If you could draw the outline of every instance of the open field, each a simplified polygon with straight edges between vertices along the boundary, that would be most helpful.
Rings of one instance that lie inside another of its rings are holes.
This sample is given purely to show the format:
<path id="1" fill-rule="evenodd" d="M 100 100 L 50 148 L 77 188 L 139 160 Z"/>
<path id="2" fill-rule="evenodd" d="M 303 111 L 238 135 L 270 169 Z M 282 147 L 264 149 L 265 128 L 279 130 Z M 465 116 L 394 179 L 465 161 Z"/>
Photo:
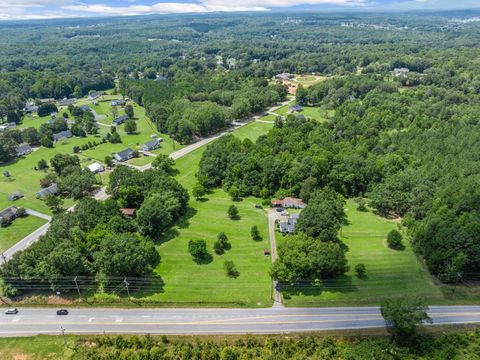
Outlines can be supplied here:
<path id="1" fill-rule="evenodd" d="M 313 85 L 319 82 L 323 81 L 328 78 L 327 77 L 318 75 L 297 75 L 294 82 L 295 82 L 304 86 L 304 87 L 308 87 Z"/>
<path id="2" fill-rule="evenodd" d="M 179 304 L 187 304 L 191 303 L 211 305 L 252 306 L 270 306 L 272 302 L 271 297 L 271 281 L 268 273 L 270 266 L 270 258 L 263 255 L 263 250 L 269 248 L 266 211 L 254 207 L 259 201 L 251 197 L 239 202 L 233 202 L 223 190 L 217 189 L 199 201 L 192 198 L 190 202 L 191 211 L 185 220 L 171 230 L 158 247 L 162 260 L 156 271 L 165 283 L 162 291 L 149 296 L 149 300 Z M 198 170 L 198 164 L 206 148 L 205 146 L 176 161 L 176 167 L 178 171 L 177 180 L 190 191 L 196 182 L 195 175 Z M 212 256 L 211 263 L 199 265 L 193 261 L 187 249 L 190 239 L 204 239 Z M 273 125 L 253 122 L 234 132 L 235 136 L 253 140 L 270 129 Z M 232 246 L 231 250 L 220 256 L 213 253 L 213 244 L 218 233 L 222 231 L 226 233 Z M 224 260 L 233 260 L 241 276 L 234 279 L 226 276 L 223 266 Z M 227 215 L 227 209 L 232 203 L 238 207 L 241 218 L 237 220 L 230 220 Z M 258 225 L 262 237 L 262 241 L 253 241 L 250 236 L 250 228 L 254 225 Z"/>
<path id="3" fill-rule="evenodd" d="M 34 231 L 38 228 L 45 224 L 47 221 L 38 217 L 32 215 L 28 215 L 25 217 L 15 219 L 11 225 L 5 228 L 0 228 L 0 253 L 8 249 L 14 245 L 26 236 Z"/>
<path id="4" fill-rule="evenodd" d="M 389 231 L 398 227 L 395 222 L 383 219 L 370 212 L 361 212 L 356 209 L 356 204 L 350 199 L 347 204 L 347 212 L 349 224 L 343 227 L 340 238 L 348 247 L 347 258 L 351 269 L 343 278 L 327 281 L 323 285 L 313 286 L 300 286 L 293 288 L 287 288 L 283 294 L 286 306 L 310 306 L 347 305 L 363 305 L 378 304 L 383 298 L 408 294 L 422 296 L 437 301 L 443 298 L 441 292 L 434 284 L 415 256 L 407 240 L 404 240 L 405 249 L 401 251 L 389 249 L 386 243 L 386 237 Z M 354 266 L 360 263 L 365 264 L 367 275 L 366 279 L 360 279 L 355 276 Z M 283 238 L 279 235 L 279 241 L 288 241 L 288 237 Z"/>
<path id="5" fill-rule="evenodd" d="M 308 118 L 309 118 L 323 122 L 328 120 L 328 118 L 334 115 L 334 111 L 326 110 L 323 109 L 319 107 L 305 106 L 301 112 L 299 113 L 304 115 Z"/>

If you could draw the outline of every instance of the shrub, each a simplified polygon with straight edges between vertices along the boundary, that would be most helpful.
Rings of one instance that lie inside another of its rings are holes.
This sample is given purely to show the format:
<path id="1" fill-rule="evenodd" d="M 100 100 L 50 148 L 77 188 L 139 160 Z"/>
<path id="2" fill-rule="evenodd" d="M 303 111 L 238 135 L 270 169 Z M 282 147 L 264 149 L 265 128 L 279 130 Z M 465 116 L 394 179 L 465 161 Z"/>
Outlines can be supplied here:
<path id="1" fill-rule="evenodd" d="M 229 218 L 233 220 L 238 218 L 238 210 L 236 206 L 235 205 L 231 205 L 228 209 L 228 214 Z"/>
<path id="2" fill-rule="evenodd" d="M 255 225 L 251 227 L 251 235 L 252 239 L 256 241 L 261 239 L 260 233 L 258 228 L 259 227 Z"/>
<path id="3" fill-rule="evenodd" d="M 364 264 L 362 263 L 355 265 L 355 272 L 358 278 L 365 278 L 366 276 L 366 268 Z"/>
<path id="4" fill-rule="evenodd" d="M 17 211 L 16 216 L 19 217 L 25 217 L 27 214 L 27 212 L 25 208 L 21 207 L 17 209 Z"/>
<path id="5" fill-rule="evenodd" d="M 188 250 L 196 262 L 200 261 L 208 256 L 208 253 L 206 244 L 205 240 L 190 240 L 188 246 Z"/>
<path id="6" fill-rule="evenodd" d="M 402 240 L 402 236 L 400 232 L 396 230 L 391 230 L 393 231 L 390 231 L 387 237 L 387 243 L 390 248 L 394 249 L 399 250 L 403 248 Z"/>
<path id="7" fill-rule="evenodd" d="M 226 250 L 230 249 L 230 245 L 228 241 L 228 239 L 225 233 L 221 232 L 217 235 L 217 239 L 214 244 L 214 249 L 215 253 L 219 255 L 223 254 Z"/>
<path id="8" fill-rule="evenodd" d="M 235 278 L 239 276 L 239 273 L 235 266 L 234 262 L 230 260 L 226 260 L 224 263 L 224 268 L 226 272 L 227 276 Z"/>
<path id="9" fill-rule="evenodd" d="M 74 154 L 75 153 L 79 153 L 81 149 L 80 148 L 79 146 L 74 146 L 73 149 Z"/>
<path id="10" fill-rule="evenodd" d="M 3 217 L 0 221 L 0 227 L 4 228 L 9 226 L 10 224 L 11 226 L 12 220 L 10 217 Z"/>

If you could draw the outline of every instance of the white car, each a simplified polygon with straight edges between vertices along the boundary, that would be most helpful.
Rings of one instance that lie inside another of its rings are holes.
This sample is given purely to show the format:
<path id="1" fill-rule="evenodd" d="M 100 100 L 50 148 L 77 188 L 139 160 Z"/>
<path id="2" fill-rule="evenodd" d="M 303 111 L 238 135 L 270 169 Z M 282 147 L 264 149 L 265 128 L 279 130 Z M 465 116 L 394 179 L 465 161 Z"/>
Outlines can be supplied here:
<path id="1" fill-rule="evenodd" d="M 12 308 L 5 310 L 5 314 L 8 315 L 13 315 L 18 313 L 18 309 L 16 308 Z"/>

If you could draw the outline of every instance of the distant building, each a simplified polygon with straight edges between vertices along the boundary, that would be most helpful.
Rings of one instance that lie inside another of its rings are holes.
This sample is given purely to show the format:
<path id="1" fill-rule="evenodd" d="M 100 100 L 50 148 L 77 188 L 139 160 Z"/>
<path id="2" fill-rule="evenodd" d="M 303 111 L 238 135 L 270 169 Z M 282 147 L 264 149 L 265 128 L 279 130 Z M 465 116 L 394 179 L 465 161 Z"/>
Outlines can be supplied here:
<path id="1" fill-rule="evenodd" d="M 82 105 L 81 107 L 80 105 L 80 109 L 85 112 L 88 111 L 92 112 L 91 111 L 91 108 L 90 107 L 86 105 Z"/>
<path id="2" fill-rule="evenodd" d="M 72 137 L 72 134 L 70 130 L 64 130 L 66 131 L 62 131 L 53 135 L 53 140 L 56 142 L 61 140 L 64 139 Z"/>
<path id="3" fill-rule="evenodd" d="M 116 125 L 115 126 L 119 125 L 123 123 L 127 120 L 129 119 L 128 115 L 124 115 L 116 118 L 112 121 L 112 125 Z"/>
<path id="4" fill-rule="evenodd" d="M 125 105 L 126 101 L 122 99 L 118 99 L 116 100 L 112 100 L 110 104 L 112 106 L 121 106 Z"/>
<path id="5" fill-rule="evenodd" d="M 291 234 L 295 233 L 295 230 L 298 219 L 299 218 L 299 214 L 292 214 L 287 220 L 283 220 L 279 221 L 279 231 L 282 233 L 286 233 Z"/>
<path id="6" fill-rule="evenodd" d="M 292 74 L 288 73 L 282 73 L 277 75 L 274 77 L 278 80 L 289 80 L 293 78 L 294 76 Z"/>
<path id="7" fill-rule="evenodd" d="M 292 113 L 297 112 L 299 112 L 303 110 L 303 107 L 297 104 L 297 105 L 290 106 L 288 109 L 288 112 Z"/>
<path id="8" fill-rule="evenodd" d="M 136 209 L 132 208 L 122 208 L 121 211 L 122 215 L 129 217 L 135 217 L 136 213 Z"/>
<path id="9" fill-rule="evenodd" d="M 38 108 L 39 107 L 32 103 L 30 103 L 25 106 L 24 111 L 28 113 L 37 112 Z"/>
<path id="10" fill-rule="evenodd" d="M 55 99 L 53 98 L 44 98 L 42 99 L 38 99 L 37 102 L 41 104 L 47 103 L 51 103 L 55 101 Z"/>
<path id="11" fill-rule="evenodd" d="M 302 209 L 306 207 L 307 205 L 301 199 L 289 197 L 287 197 L 282 200 L 274 199 L 273 199 L 271 203 L 273 207 L 293 208 L 297 208 Z"/>
<path id="12" fill-rule="evenodd" d="M 72 98 L 68 99 L 69 98 L 65 98 L 61 100 L 56 101 L 59 106 L 64 106 L 73 105 L 77 100 L 76 98 Z"/>
<path id="13" fill-rule="evenodd" d="M 116 154 L 114 154 L 115 161 L 116 160 L 120 162 L 123 162 L 133 158 L 134 156 L 134 152 L 132 149 L 128 148 Z"/>
<path id="14" fill-rule="evenodd" d="M 162 139 L 160 137 L 159 139 L 155 139 L 145 143 L 141 147 L 143 151 L 151 151 L 156 149 L 160 147 Z"/>
<path id="15" fill-rule="evenodd" d="M 96 92 L 88 95 L 88 100 L 95 100 L 102 96 L 104 94 L 101 92 Z"/>
<path id="16" fill-rule="evenodd" d="M 7 130 L 16 128 L 16 123 L 12 122 L 11 122 L 9 123 L 8 123 L 0 125 L 0 132 L 3 132 Z"/>
<path id="17" fill-rule="evenodd" d="M 13 220 L 17 217 L 18 208 L 14 206 L 11 206 L 5 209 L 0 212 L 0 220 L 4 219 Z"/>
<path id="18" fill-rule="evenodd" d="M 15 150 L 16 152 L 16 156 L 19 157 L 29 154 L 33 151 L 29 144 L 22 144 L 18 146 L 17 146 Z"/>
<path id="19" fill-rule="evenodd" d="M 24 197 L 24 195 L 19 191 L 17 191 L 8 196 L 8 200 L 13 201 L 15 201 L 19 199 Z"/>
<path id="20" fill-rule="evenodd" d="M 302 114 L 299 114 L 295 116 L 296 118 L 302 120 L 306 120 L 307 118 L 306 116 Z"/>
<path id="21" fill-rule="evenodd" d="M 165 76 L 163 75 L 162 75 L 157 75 L 156 79 L 154 80 L 157 81 L 165 81 L 169 79 Z"/>
<path id="22" fill-rule="evenodd" d="M 49 187 L 45 188 L 35 194 L 39 198 L 44 198 L 48 195 L 55 195 L 58 191 L 58 187 L 56 183 L 52 183 Z"/>
<path id="23" fill-rule="evenodd" d="M 103 172 L 105 169 L 105 167 L 101 164 L 97 162 L 94 162 L 86 167 L 88 170 L 95 174 L 101 172 Z"/>
<path id="24" fill-rule="evenodd" d="M 392 75 L 394 75 L 396 77 L 406 77 L 410 71 L 408 68 L 396 68 L 392 71 Z"/>

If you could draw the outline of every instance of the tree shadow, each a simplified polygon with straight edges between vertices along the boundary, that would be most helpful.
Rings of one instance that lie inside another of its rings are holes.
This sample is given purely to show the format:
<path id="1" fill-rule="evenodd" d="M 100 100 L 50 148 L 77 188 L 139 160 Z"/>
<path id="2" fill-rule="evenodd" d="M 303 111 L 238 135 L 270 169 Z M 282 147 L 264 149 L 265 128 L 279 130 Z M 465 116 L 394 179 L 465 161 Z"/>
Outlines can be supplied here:
<path id="1" fill-rule="evenodd" d="M 172 227 L 164 232 L 164 234 L 159 238 L 154 241 L 156 245 L 160 245 L 165 243 L 175 238 L 180 234 L 178 230 L 176 228 Z"/>
<path id="2" fill-rule="evenodd" d="M 177 221 L 176 226 L 181 229 L 189 228 L 190 224 L 189 220 L 193 217 L 198 213 L 198 210 L 195 209 L 191 207 L 188 207 L 186 213 Z"/>
<path id="3" fill-rule="evenodd" d="M 237 221 L 241 220 L 242 217 L 240 215 L 236 215 L 232 217 L 229 217 L 230 220 Z"/>
<path id="4" fill-rule="evenodd" d="M 300 281 L 294 284 L 284 283 L 279 284 L 282 293 L 287 298 L 290 296 L 303 296 L 310 297 L 320 296 L 323 292 L 344 293 L 349 293 L 358 291 L 358 288 L 352 282 L 352 277 L 348 275 L 343 275 L 336 278 L 325 280 L 319 282 L 313 281 Z"/>

